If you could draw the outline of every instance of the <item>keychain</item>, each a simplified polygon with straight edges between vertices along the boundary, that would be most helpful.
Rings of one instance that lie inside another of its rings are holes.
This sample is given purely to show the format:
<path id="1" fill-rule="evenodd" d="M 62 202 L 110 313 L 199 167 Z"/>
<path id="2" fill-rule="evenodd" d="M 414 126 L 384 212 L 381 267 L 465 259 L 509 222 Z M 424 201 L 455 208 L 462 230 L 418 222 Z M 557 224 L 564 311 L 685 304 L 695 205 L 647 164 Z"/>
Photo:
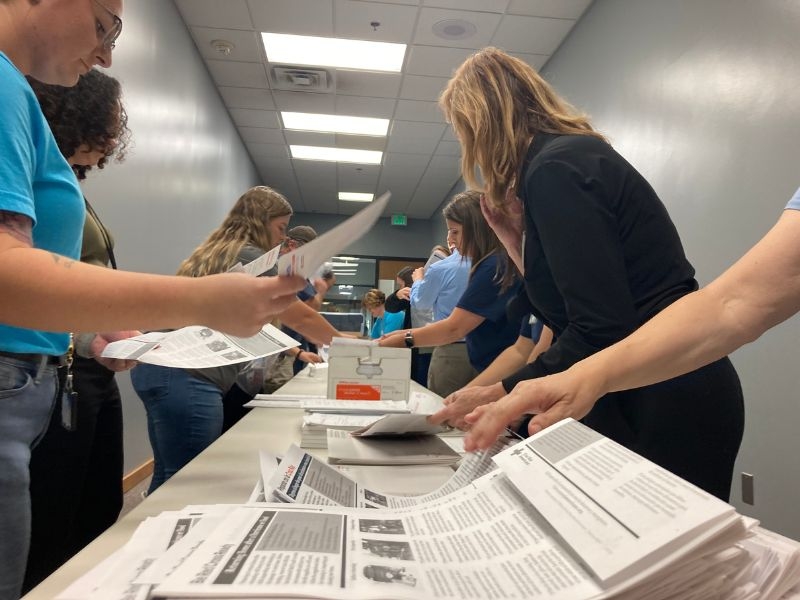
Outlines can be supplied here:
<path id="1" fill-rule="evenodd" d="M 73 376 L 72 369 L 74 350 L 74 339 L 72 334 L 70 334 L 70 342 L 65 361 L 66 373 L 64 388 L 61 400 L 61 424 L 64 429 L 68 431 L 73 431 L 77 429 L 77 394 L 74 390 L 73 385 Z"/>

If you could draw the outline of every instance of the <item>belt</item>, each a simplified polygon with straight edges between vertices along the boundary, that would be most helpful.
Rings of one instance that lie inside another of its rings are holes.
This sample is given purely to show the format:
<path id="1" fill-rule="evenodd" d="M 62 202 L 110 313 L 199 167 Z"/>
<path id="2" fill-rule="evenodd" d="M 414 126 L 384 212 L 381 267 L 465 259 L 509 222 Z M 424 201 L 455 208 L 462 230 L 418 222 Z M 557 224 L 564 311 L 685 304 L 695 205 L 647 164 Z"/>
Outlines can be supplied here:
<path id="1" fill-rule="evenodd" d="M 38 365 L 44 360 L 47 365 L 63 366 L 65 360 L 63 355 L 51 355 L 32 353 L 17 353 L 4 351 L 0 350 L 0 357 L 6 357 L 21 361 Z"/>

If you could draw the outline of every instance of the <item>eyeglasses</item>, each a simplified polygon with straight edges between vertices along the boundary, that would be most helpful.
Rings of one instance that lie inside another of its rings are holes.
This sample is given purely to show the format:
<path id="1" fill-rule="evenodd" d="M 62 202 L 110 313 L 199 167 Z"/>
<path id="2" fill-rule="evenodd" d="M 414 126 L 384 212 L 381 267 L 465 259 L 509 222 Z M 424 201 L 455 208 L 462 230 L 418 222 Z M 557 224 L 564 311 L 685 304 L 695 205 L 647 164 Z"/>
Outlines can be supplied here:
<path id="1" fill-rule="evenodd" d="M 121 33 L 122 29 L 122 19 L 118 16 L 106 6 L 98 0 L 94 0 L 95 3 L 106 11 L 112 18 L 113 24 L 110 28 L 106 28 L 98 18 L 96 25 L 97 36 L 103 47 L 107 51 L 112 51 L 115 47 L 116 41 Z"/>

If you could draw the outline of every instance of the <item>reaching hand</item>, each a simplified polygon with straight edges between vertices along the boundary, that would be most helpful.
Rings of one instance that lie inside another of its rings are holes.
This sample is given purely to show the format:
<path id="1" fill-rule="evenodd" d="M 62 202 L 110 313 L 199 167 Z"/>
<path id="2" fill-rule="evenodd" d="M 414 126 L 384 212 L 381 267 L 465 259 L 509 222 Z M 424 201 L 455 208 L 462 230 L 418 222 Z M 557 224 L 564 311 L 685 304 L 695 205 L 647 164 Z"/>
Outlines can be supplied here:
<path id="1" fill-rule="evenodd" d="M 136 366 L 137 361 L 133 360 L 118 359 L 102 357 L 101 354 L 107 345 L 112 342 L 121 340 L 136 336 L 141 335 L 140 331 L 133 330 L 107 333 L 100 333 L 96 334 L 90 343 L 89 348 L 90 355 L 94 357 L 96 361 L 112 371 L 117 372 L 128 370 Z"/>
<path id="2" fill-rule="evenodd" d="M 424 268 L 422 267 L 417 267 L 412 273 L 412 280 L 415 282 L 420 280 L 424 278 Z"/>
<path id="3" fill-rule="evenodd" d="M 463 418 L 472 426 L 465 440 L 465 449 L 469 451 L 488 448 L 508 424 L 526 413 L 536 414 L 529 424 L 529 434 L 533 434 L 567 417 L 581 419 L 590 411 L 599 395 L 585 379 L 580 379 L 569 370 L 555 375 L 520 382 L 508 395 L 494 403 L 479 407 Z"/>
<path id="4" fill-rule="evenodd" d="M 488 386 L 479 386 L 468 388 L 463 388 L 451 394 L 444 399 L 445 407 L 427 419 L 433 425 L 446 423 L 453 427 L 463 430 L 469 429 L 469 424 L 464 420 L 464 416 L 471 412 L 476 408 L 495 401 L 506 395 L 501 383 Z"/>
<path id="5" fill-rule="evenodd" d="M 302 362 L 309 363 L 319 363 L 323 362 L 322 358 L 318 354 L 308 351 L 301 351 L 296 358 Z"/>
<path id="6" fill-rule="evenodd" d="M 396 297 L 401 300 L 410 300 L 410 294 L 411 288 L 409 287 L 403 287 L 396 292 Z"/>

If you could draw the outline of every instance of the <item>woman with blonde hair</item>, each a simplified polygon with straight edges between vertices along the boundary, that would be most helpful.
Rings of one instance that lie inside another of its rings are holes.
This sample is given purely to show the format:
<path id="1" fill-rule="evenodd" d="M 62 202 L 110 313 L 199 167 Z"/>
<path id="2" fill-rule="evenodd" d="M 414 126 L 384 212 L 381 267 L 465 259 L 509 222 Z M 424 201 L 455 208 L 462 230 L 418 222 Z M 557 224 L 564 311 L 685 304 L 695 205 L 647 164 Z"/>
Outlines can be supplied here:
<path id="1" fill-rule="evenodd" d="M 482 211 L 522 273 L 531 311 L 555 335 L 551 347 L 512 376 L 485 388 L 484 403 L 501 399 L 521 381 L 563 371 L 579 361 L 619 341 L 676 300 L 697 289 L 693 268 L 686 258 L 677 232 L 662 202 L 645 179 L 594 130 L 587 118 L 574 110 L 526 63 L 492 47 L 475 53 L 459 67 L 439 101 L 462 146 L 462 173 L 468 184 L 478 186 L 478 171 L 483 182 Z M 589 426 L 727 501 L 734 465 L 744 427 L 743 397 L 738 377 L 728 358 L 722 358 L 694 372 L 638 390 L 612 393 L 600 399 L 584 419 Z"/>
<path id="2" fill-rule="evenodd" d="M 135 390 L 144 403 L 147 414 L 149 436 L 154 456 L 154 471 L 149 490 L 153 491 L 221 435 L 223 424 L 223 397 L 234 384 L 239 374 L 247 365 L 237 364 L 214 368 L 184 369 L 141 364 L 132 371 L 131 378 Z M 195 277 L 224 272 L 239 262 L 246 264 L 283 242 L 292 212 L 290 204 L 280 193 L 266 186 L 259 186 L 250 189 L 239 198 L 221 224 L 180 266 L 177 275 Z M 328 343 L 338 332 L 314 310 L 296 299 L 278 318 L 313 341 Z M 231 310 L 237 310 L 236 297 L 231 296 Z M 278 269 L 274 268 L 267 276 L 275 275 Z"/>

